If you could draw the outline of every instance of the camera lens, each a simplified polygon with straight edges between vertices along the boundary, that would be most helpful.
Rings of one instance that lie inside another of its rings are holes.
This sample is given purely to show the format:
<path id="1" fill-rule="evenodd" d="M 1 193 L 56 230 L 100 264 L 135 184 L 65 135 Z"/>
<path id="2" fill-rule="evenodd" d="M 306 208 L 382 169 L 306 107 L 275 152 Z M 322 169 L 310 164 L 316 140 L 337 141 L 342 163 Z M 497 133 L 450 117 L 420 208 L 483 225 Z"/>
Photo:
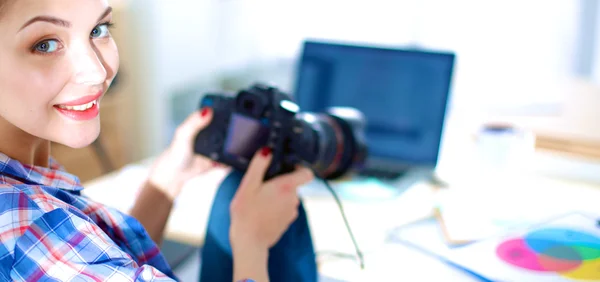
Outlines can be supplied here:
<path id="1" fill-rule="evenodd" d="M 348 172 L 361 169 L 364 164 L 367 153 L 366 141 L 364 136 L 365 120 L 364 116 L 357 110 L 350 108 L 333 108 L 325 113 L 316 114 L 312 113 L 303 113 L 299 115 L 299 119 L 305 124 L 302 126 L 311 130 L 303 130 L 310 133 L 302 134 L 300 140 L 296 143 L 304 148 L 305 160 L 309 161 L 318 176 L 327 179 L 334 179 L 339 178 L 347 174 Z"/>

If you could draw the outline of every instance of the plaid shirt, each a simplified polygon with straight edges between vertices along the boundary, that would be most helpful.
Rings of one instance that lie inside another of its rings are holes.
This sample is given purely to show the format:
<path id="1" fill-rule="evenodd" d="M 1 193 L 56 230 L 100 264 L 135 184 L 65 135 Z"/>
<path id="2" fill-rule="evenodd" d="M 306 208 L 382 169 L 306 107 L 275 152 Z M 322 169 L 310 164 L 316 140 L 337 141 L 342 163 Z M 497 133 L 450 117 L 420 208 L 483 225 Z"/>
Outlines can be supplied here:
<path id="1" fill-rule="evenodd" d="M 73 281 L 170 281 L 177 280 L 159 249 L 139 222 L 130 216 L 95 202 L 81 195 L 82 187 L 78 178 L 65 172 L 63 168 L 51 159 L 50 168 L 24 165 L 0 153 L 0 281 L 64 281 L 73 279 Z"/>

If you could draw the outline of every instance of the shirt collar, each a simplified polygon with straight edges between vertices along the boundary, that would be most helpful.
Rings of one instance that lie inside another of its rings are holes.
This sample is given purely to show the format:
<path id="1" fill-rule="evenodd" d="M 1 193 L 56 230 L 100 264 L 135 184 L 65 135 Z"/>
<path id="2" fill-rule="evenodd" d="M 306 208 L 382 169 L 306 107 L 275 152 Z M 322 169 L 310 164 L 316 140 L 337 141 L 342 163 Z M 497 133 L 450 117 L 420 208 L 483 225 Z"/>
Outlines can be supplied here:
<path id="1" fill-rule="evenodd" d="M 4 154 L 0 153 L 0 173 L 9 178 L 14 177 L 13 180 L 23 179 L 32 182 L 45 186 L 48 186 L 70 191 L 81 191 L 83 188 L 78 177 L 67 172 L 54 158 L 50 157 L 49 162 L 49 167 L 45 167 L 29 165 L 25 165 L 16 160 L 12 159 Z"/>

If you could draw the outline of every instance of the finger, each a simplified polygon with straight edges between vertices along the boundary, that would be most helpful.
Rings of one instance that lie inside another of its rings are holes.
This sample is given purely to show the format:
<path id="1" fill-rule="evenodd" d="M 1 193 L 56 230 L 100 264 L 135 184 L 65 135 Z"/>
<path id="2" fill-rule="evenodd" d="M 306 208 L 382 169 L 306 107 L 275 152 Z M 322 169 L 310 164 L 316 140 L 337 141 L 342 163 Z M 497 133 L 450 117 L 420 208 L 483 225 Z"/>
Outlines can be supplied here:
<path id="1" fill-rule="evenodd" d="M 213 116 L 213 112 L 211 108 L 205 107 L 201 111 L 195 112 L 188 116 L 184 122 L 180 124 L 175 135 L 175 141 L 187 144 L 192 144 L 197 134 L 203 129 L 210 124 Z"/>
<path id="2" fill-rule="evenodd" d="M 298 208 L 300 204 L 300 200 L 297 194 L 294 194 L 294 197 L 292 199 L 292 204 L 296 209 Z"/>
<path id="3" fill-rule="evenodd" d="M 193 161 L 193 166 L 198 173 L 202 173 L 207 171 L 212 168 L 212 161 L 200 155 L 195 155 Z"/>
<path id="4" fill-rule="evenodd" d="M 267 184 L 287 190 L 293 190 L 297 189 L 303 185 L 309 183 L 314 180 L 314 174 L 310 169 L 302 167 L 297 169 L 290 173 L 279 176 L 269 181 Z"/>
<path id="5" fill-rule="evenodd" d="M 290 214 L 290 220 L 289 218 L 290 224 L 290 225 L 297 219 L 299 214 L 297 209 L 294 209 Z"/>
<path id="6" fill-rule="evenodd" d="M 229 167 L 227 165 L 220 162 L 215 161 L 211 161 L 213 162 L 211 163 L 213 168 L 225 168 Z"/>
<path id="7" fill-rule="evenodd" d="M 270 147 L 263 147 L 262 149 L 257 151 L 251 161 L 248 168 L 245 173 L 240 186 L 240 190 L 247 192 L 256 192 L 261 186 L 268 168 L 271 162 L 272 156 Z"/>

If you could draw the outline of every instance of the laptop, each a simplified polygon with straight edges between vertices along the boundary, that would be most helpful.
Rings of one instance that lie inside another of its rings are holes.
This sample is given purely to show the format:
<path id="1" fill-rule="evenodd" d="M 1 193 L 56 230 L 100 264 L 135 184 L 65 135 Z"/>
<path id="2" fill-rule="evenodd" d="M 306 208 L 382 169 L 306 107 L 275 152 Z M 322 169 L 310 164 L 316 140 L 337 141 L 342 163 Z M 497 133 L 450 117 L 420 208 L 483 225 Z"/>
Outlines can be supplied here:
<path id="1" fill-rule="evenodd" d="M 369 150 L 369 154 L 363 174 L 385 178 L 394 179 L 413 171 L 432 173 L 437 165 L 454 67 L 455 54 L 451 52 L 433 51 L 408 48 L 394 48 L 370 45 L 311 40 L 306 40 L 303 44 L 295 75 L 294 96 L 302 111 L 321 112 L 332 106 L 354 107 L 363 112 L 367 119 L 366 137 Z"/>

